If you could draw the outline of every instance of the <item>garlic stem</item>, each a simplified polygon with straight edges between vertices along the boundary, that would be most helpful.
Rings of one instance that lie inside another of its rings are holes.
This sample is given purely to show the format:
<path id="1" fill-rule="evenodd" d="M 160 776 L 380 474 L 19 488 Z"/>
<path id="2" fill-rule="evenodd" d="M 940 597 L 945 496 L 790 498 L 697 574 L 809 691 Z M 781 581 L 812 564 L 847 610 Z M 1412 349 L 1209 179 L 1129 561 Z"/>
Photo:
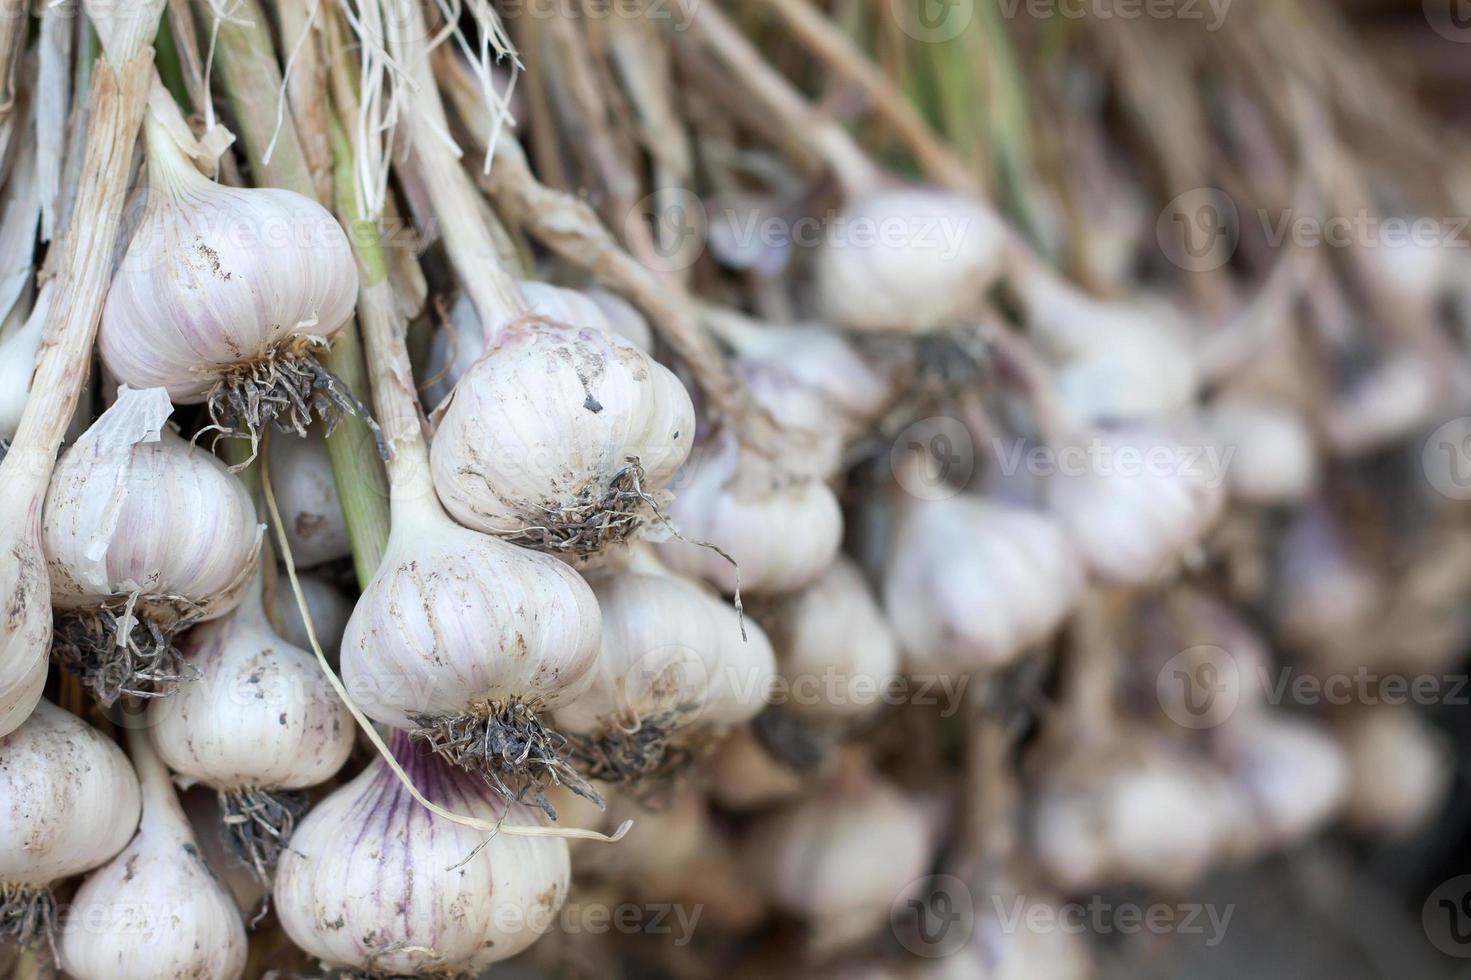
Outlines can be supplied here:
<path id="1" fill-rule="evenodd" d="M 882 173 L 865 152 L 839 123 L 813 108 L 795 86 L 770 65 L 751 42 L 714 4 L 693 0 L 675 0 L 691 31 L 737 80 L 745 91 L 760 102 L 779 120 L 791 140 L 801 142 L 829 166 L 848 196 L 855 198 L 880 187 L 883 182 Z"/>
<path id="2" fill-rule="evenodd" d="M 171 774 L 150 743 L 146 728 L 131 725 L 126 732 L 126 741 L 131 761 L 139 781 L 142 795 L 142 823 L 156 828 L 168 828 L 186 837 L 192 837 L 192 832 L 174 788 Z"/>
<path id="3" fill-rule="evenodd" d="M 403 96 L 408 104 L 399 124 L 407 129 L 413 156 L 441 229 L 446 250 L 464 288 L 481 318 L 488 349 L 493 346 L 499 329 L 508 321 L 526 313 L 529 307 L 512 278 L 503 267 L 495 240 L 479 216 L 478 195 L 471 180 L 460 163 L 458 148 L 450 141 L 448 123 L 435 81 L 426 40 L 429 33 L 420 4 L 412 3 L 404 6 L 404 22 L 390 18 L 389 46 L 408 77 Z"/>

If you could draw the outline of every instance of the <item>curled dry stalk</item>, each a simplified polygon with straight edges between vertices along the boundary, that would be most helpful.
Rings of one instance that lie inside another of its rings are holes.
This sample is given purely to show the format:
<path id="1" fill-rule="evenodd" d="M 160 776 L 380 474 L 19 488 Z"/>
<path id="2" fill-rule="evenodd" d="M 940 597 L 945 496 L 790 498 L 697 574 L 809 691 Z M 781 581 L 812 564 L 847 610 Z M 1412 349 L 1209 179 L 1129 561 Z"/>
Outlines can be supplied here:
<path id="1" fill-rule="evenodd" d="M 226 832 L 225 843 L 231 852 L 249 867 L 253 875 L 262 883 L 269 884 L 281 854 L 286 848 L 297 822 L 307 811 L 309 804 L 306 793 L 298 791 L 271 791 L 258 789 L 219 790 L 218 797 L 222 823 Z"/>

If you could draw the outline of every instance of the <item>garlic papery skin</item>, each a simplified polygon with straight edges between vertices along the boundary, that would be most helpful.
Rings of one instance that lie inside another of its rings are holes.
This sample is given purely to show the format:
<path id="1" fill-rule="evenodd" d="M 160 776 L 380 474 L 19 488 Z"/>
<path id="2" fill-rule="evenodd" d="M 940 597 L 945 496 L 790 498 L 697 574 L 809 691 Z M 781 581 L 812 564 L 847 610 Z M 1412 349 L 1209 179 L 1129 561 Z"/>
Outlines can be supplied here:
<path id="1" fill-rule="evenodd" d="M 65 614 L 57 622 L 56 653 L 66 665 L 79 672 L 100 701 L 108 705 L 122 693 L 154 694 L 168 691 L 187 675 L 169 638 L 181 627 L 215 618 L 238 606 L 257 564 L 262 529 L 247 488 L 221 461 L 164 427 L 172 407 L 162 389 L 133 390 L 123 386 L 116 402 L 58 461 L 47 495 L 43 531 L 54 607 Z"/>
<path id="2" fill-rule="evenodd" d="M 318 804 L 299 825 L 282 857 L 274 888 L 275 911 L 288 935 L 301 949 L 329 964 L 384 975 L 472 975 L 523 950 L 554 924 L 569 889 L 570 863 L 564 839 L 495 834 L 469 829 L 436 816 L 414 801 L 384 761 L 375 759 L 362 773 Z M 538 820 L 532 809 L 501 803 L 479 778 L 462 772 L 399 732 L 393 735 L 392 750 L 409 777 L 432 802 L 463 815 L 515 825 L 534 825 Z"/>
<path id="3" fill-rule="evenodd" d="M 1424 828 L 1446 799 L 1454 772 L 1454 757 L 1446 738 L 1411 708 L 1379 706 L 1359 711 L 1340 731 L 1350 763 L 1351 780 L 1345 818 L 1361 834 L 1402 838 Z"/>
<path id="4" fill-rule="evenodd" d="M 1103 579 L 1123 584 L 1142 585 L 1156 580 L 1203 538 L 1222 512 L 1228 457 L 1210 445 L 1185 445 L 1148 428 L 1102 431 L 1056 448 L 1057 468 L 1047 483 L 1048 506 L 1088 568 Z"/>
<path id="5" fill-rule="evenodd" d="M 430 450 L 435 486 L 447 510 L 463 525 L 530 547 L 574 555 L 595 553 L 606 545 L 626 540 L 652 515 L 657 493 L 685 462 L 694 438 L 694 411 L 687 391 L 671 372 L 629 342 L 605 330 L 537 320 L 519 320 L 499 331 L 495 344 L 458 383 L 444 410 Z"/>
<path id="6" fill-rule="evenodd" d="M 923 811 L 898 789 L 867 771 L 848 771 L 809 798 L 756 820 L 746 841 L 745 853 L 756 880 L 776 906 L 809 920 L 815 931 L 814 946 L 836 951 L 877 931 L 887 923 L 891 908 L 926 872 L 932 852 L 932 835 Z"/>
<path id="7" fill-rule="evenodd" d="M 1061 524 L 1047 514 L 960 493 L 945 499 L 908 501 L 898 521 L 883 578 L 884 609 L 907 656 L 910 672 L 959 674 L 1000 668 L 1054 633 L 1081 596 L 1086 573 Z"/>
<path id="8" fill-rule="evenodd" d="M 754 626 L 748 627 L 749 645 L 741 642 L 741 625 L 725 603 L 681 576 L 629 569 L 598 569 L 587 574 L 602 616 L 601 648 L 583 692 L 554 715 L 558 729 L 572 736 L 587 776 L 612 782 L 634 782 L 666 771 L 689 758 L 670 747 L 670 737 L 683 729 L 709 724 L 730 724 L 748 719 L 760 711 L 774 668 L 769 644 Z M 752 679 L 760 693 L 744 705 L 738 693 Z M 732 680 L 720 676 L 727 671 L 736 675 Z"/>
<path id="9" fill-rule="evenodd" d="M 153 753 L 143 732 L 130 730 L 129 743 L 142 788 L 143 804 L 141 823 L 130 844 L 110 862 L 89 876 L 74 896 L 59 948 L 61 966 L 79 980 L 228 980 L 244 975 L 248 945 L 241 914 L 233 899 L 205 863 L 164 764 Z"/>
<path id="10" fill-rule="evenodd" d="M 0 463 L 0 500 L 6 501 L 7 517 L 0 525 L 0 617 L 0 736 L 8 735 L 24 723 L 40 699 L 46 682 L 53 634 L 53 613 L 46 561 L 42 543 L 42 521 L 47 472 L 29 464 L 17 450 Z"/>
<path id="11" fill-rule="evenodd" d="M 336 663 L 342 637 L 354 608 L 354 603 L 338 586 L 318 575 L 305 574 L 298 577 L 311 617 L 317 640 L 331 662 Z M 311 643 L 301 611 L 292 589 L 279 582 L 272 592 L 271 605 L 268 611 L 275 632 L 293 646 L 302 650 L 310 650 Z"/>
<path id="12" fill-rule="evenodd" d="M 25 406 L 52 299 L 55 292 L 54 279 L 43 286 L 30 313 L 21 324 L 0 335 L 0 449 L 14 438 Z"/>
<path id="13" fill-rule="evenodd" d="M 314 200 L 280 188 L 228 188 L 202 176 L 179 147 L 154 107 L 147 120 L 148 198 L 146 209 L 111 284 L 97 337 L 104 363 L 119 381 L 137 387 L 164 387 L 178 404 L 208 403 L 213 421 L 229 431 L 254 434 L 269 422 L 302 433 L 313 414 L 333 419 L 340 410 L 353 410 L 352 401 L 314 359 L 351 316 L 359 287 L 357 271 L 345 233 L 332 215 Z"/>
<path id="14" fill-rule="evenodd" d="M 455 525 L 439 508 L 429 488 L 418 499 L 395 498 L 394 521 L 385 558 L 357 604 L 343 638 L 340 654 L 343 682 L 365 714 L 391 727 L 415 730 L 461 764 L 504 785 L 513 798 L 525 786 L 524 779 L 543 785 L 552 774 L 579 782 L 560 759 L 556 744 L 536 716 L 578 696 L 598 655 L 601 619 L 594 593 L 576 571 L 558 560 Z M 536 747 L 511 767 L 496 748 L 504 736 Z"/>
<path id="15" fill-rule="evenodd" d="M 326 781 L 344 765 L 354 745 L 355 727 L 349 711 L 333 692 L 313 655 L 287 643 L 273 632 L 262 608 L 260 575 L 244 601 L 234 613 L 193 629 L 181 649 L 197 676 L 170 698 L 152 700 L 145 714 L 153 747 L 172 770 L 187 780 L 207 785 L 219 793 L 228 840 L 236 854 L 266 880 L 281 848 L 307 801 L 299 791 Z"/>
<path id="16" fill-rule="evenodd" d="M 666 513 L 682 537 L 658 544 L 659 557 L 674 570 L 708 581 L 729 595 L 737 589 L 755 594 L 782 594 L 804 587 L 822 574 L 835 558 L 842 539 L 843 517 L 835 497 L 827 484 L 746 449 L 725 432 L 696 448 L 684 472 L 675 478 L 675 501 Z M 730 556 L 736 567 L 721 554 L 701 542 L 713 545 Z"/>
<path id="17" fill-rule="evenodd" d="M 268 447 L 273 488 L 295 562 L 299 568 L 308 568 L 351 556 L 351 546 L 325 443 L 318 428 L 313 427 L 305 438 L 284 437 L 271 440 Z"/>
<path id="18" fill-rule="evenodd" d="M 1226 396 L 1215 401 L 1205 412 L 1203 423 L 1219 447 L 1234 454 L 1228 472 L 1230 494 L 1243 502 L 1264 506 L 1285 506 L 1303 502 L 1315 492 L 1319 478 L 1319 462 L 1312 435 L 1300 413 L 1287 406 L 1249 398 Z"/>
<path id="19" fill-rule="evenodd" d="M 1343 748 L 1328 732 L 1309 722 L 1262 712 L 1240 716 L 1222 729 L 1219 750 L 1231 776 L 1250 801 L 1262 839 L 1267 846 L 1287 847 L 1305 840 L 1334 818 L 1347 801 L 1350 788 L 1349 764 Z"/>
<path id="20" fill-rule="evenodd" d="M 1141 734 L 1136 739 L 1072 754 L 1040 784 L 1032 800 L 1031 838 L 1034 855 L 1050 877 L 1064 892 L 1079 892 L 1105 885 L 1138 884 L 1168 889 L 1185 887 L 1201 877 L 1219 850 L 1221 833 L 1211 796 L 1197 764 Z"/>
<path id="21" fill-rule="evenodd" d="M 0 832 L 0 936 L 26 943 L 41 940 L 52 925 L 54 909 L 48 890 L 49 883 L 102 866 L 127 844 L 140 820 L 140 788 L 133 767 L 118 746 L 76 716 L 45 700 L 40 700 L 24 724 L 0 740 Z"/>
<path id="22" fill-rule="evenodd" d="M 958 194 L 919 187 L 871 192 L 852 202 L 828 229 L 815 259 L 816 300 L 824 318 L 854 332 L 922 334 L 963 318 L 974 309 L 1001 271 L 1006 230 L 993 211 L 978 200 Z"/>
<path id="23" fill-rule="evenodd" d="M 875 714 L 885 704 L 881 695 L 896 680 L 900 669 L 899 643 L 855 564 L 841 555 L 819 579 L 801 591 L 778 601 L 760 616 L 777 650 L 788 704 L 794 712 L 815 721 L 849 722 Z"/>

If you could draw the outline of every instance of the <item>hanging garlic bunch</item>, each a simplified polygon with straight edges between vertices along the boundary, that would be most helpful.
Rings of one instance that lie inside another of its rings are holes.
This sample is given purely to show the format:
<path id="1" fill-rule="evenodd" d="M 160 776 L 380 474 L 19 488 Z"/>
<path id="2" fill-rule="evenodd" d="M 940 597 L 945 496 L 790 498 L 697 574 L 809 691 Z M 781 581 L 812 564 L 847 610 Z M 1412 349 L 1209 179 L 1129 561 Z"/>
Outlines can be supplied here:
<path id="1" fill-rule="evenodd" d="M 351 316 L 357 290 L 357 272 L 345 234 L 331 214 L 310 198 L 280 188 L 229 188 L 203 177 L 191 159 L 187 128 L 167 95 L 152 100 L 145 125 L 148 160 L 148 203 L 108 293 L 97 340 L 104 362 L 117 380 L 135 387 L 164 387 L 176 404 L 206 404 L 216 428 L 255 439 L 266 424 L 303 435 L 313 416 L 332 422 L 343 412 L 356 411 L 355 401 L 316 359 Z"/>
<path id="2" fill-rule="evenodd" d="M 900 666 L 899 644 L 855 563 L 841 555 L 819 579 L 801 591 L 776 602 L 760 615 L 775 645 L 792 710 L 815 721 L 849 722 L 875 714 L 884 703 L 879 696 L 898 677 Z"/>
<path id="3" fill-rule="evenodd" d="M 48 889 L 51 883 L 95 868 L 112 858 L 128 842 L 139 822 L 140 788 L 132 766 L 117 745 L 70 712 L 41 699 L 25 723 L 0 741 L 0 837 L 0 938 L 31 944 L 44 939 L 54 926 L 56 906 Z"/>
<path id="4" fill-rule="evenodd" d="M 280 438 L 269 442 L 274 490 L 295 561 L 302 568 L 308 568 L 351 556 L 351 546 L 325 443 L 318 428 L 313 427 L 304 439 Z"/>
<path id="5" fill-rule="evenodd" d="M 1230 776 L 1250 802 L 1260 838 L 1266 846 L 1284 847 L 1303 841 L 1336 816 L 1345 803 L 1350 789 L 1349 763 L 1341 745 L 1330 734 L 1313 723 L 1267 712 L 1238 715 L 1220 731 L 1217 748 Z"/>
<path id="6" fill-rule="evenodd" d="M 1048 504 L 1090 571 L 1110 581 L 1139 585 L 1153 581 L 1200 541 L 1219 516 L 1224 502 L 1223 484 L 1228 460 L 1213 454 L 1214 446 L 1185 446 L 1167 436 L 1144 428 L 1095 432 L 1089 439 L 1070 442 L 1055 448 L 1059 465 L 1048 483 Z"/>
<path id="7" fill-rule="evenodd" d="M 631 568 L 593 570 L 588 577 L 602 615 L 601 647 L 585 690 L 567 706 L 558 709 L 554 717 L 558 729 L 572 736 L 589 777 L 615 782 L 634 781 L 676 768 L 690 758 L 683 745 L 693 728 L 739 724 L 755 716 L 763 707 L 776 670 L 771 645 L 756 624 L 741 622 L 735 610 L 700 586 L 663 570 L 652 557 L 636 552 Z"/>
<path id="8" fill-rule="evenodd" d="M 858 194 L 828 228 L 815 260 L 816 301 L 825 318 L 849 330 L 868 333 L 925 334 L 969 316 L 1001 272 L 1007 231 L 992 209 L 975 199 L 959 194 L 924 188 L 875 189 Z"/>
<path id="9" fill-rule="evenodd" d="M 1060 524 L 1045 514 L 967 494 L 942 499 L 908 501 L 902 510 L 884 571 L 884 607 L 914 671 L 966 672 L 999 668 L 1056 631 L 1079 598 L 1085 579 L 1084 569 Z"/>
<path id="10" fill-rule="evenodd" d="M 1204 415 L 1204 425 L 1222 451 L 1233 453 L 1227 472 L 1230 490 L 1235 497 L 1247 503 L 1265 506 L 1283 506 L 1301 503 L 1315 492 L 1319 476 L 1319 463 L 1312 435 L 1302 415 L 1287 405 L 1241 396 L 1225 396 L 1213 402 Z"/>
<path id="11" fill-rule="evenodd" d="M 59 945 L 60 965 L 76 980 L 228 980 L 244 976 L 247 954 L 245 928 L 234 900 L 205 863 L 163 762 L 154 754 L 143 731 L 131 729 L 127 738 L 142 790 L 142 815 L 137 834 L 123 851 L 87 878 L 73 899 Z"/>
<path id="12" fill-rule="evenodd" d="M 876 932 L 887 921 L 891 907 L 925 872 L 932 855 L 932 834 L 923 811 L 896 789 L 849 757 L 837 779 L 808 798 L 762 818 L 754 824 L 746 841 L 746 855 L 758 883 L 778 907 L 809 920 L 814 929 L 816 947 L 836 950 Z"/>
<path id="13" fill-rule="evenodd" d="M 1447 796 L 1454 771 L 1451 748 L 1443 734 L 1425 722 L 1414 709 L 1379 706 L 1357 712 L 1341 730 L 1351 769 L 1351 782 L 1345 817 L 1360 833 L 1402 838 L 1425 827 Z"/>
<path id="14" fill-rule="evenodd" d="M 837 554 L 842 534 L 842 515 L 834 494 L 823 481 L 793 473 L 789 468 L 742 446 L 734 436 L 722 432 L 696 448 L 684 472 L 676 480 L 677 496 L 667 514 L 682 536 L 658 544 L 659 557 L 676 571 L 707 580 L 728 594 L 739 589 L 753 593 L 780 594 L 801 588 L 822 574 Z"/>
<path id="15" fill-rule="evenodd" d="M 237 856 L 266 881 L 295 823 L 306 808 L 304 789 L 324 782 L 341 768 L 353 748 L 355 727 L 348 710 L 329 687 L 313 655 L 286 643 L 271 629 L 262 604 L 263 575 L 258 573 L 244 601 L 232 614 L 193 629 L 182 649 L 197 678 L 171 698 L 153 700 L 145 715 L 154 748 L 171 769 L 185 779 L 217 790 L 228 841 Z"/>
<path id="16" fill-rule="evenodd" d="M 116 401 L 60 459 L 46 498 L 44 536 L 51 577 L 52 600 L 59 613 L 55 653 L 107 705 L 124 693 L 147 696 L 169 693 L 189 673 L 171 639 L 183 627 L 222 616 L 241 601 L 257 563 L 262 532 L 248 490 L 217 458 L 175 436 L 165 425 L 172 408 L 163 389 L 133 390 L 123 386 Z"/>
<path id="17" fill-rule="evenodd" d="M 570 866 L 565 840 L 471 830 L 433 814 L 414 800 L 382 759 L 376 759 L 364 771 L 313 808 L 294 833 L 277 869 L 274 891 L 275 910 L 289 937 L 307 953 L 333 966 L 382 975 L 474 975 L 524 949 L 554 925 L 569 888 Z M 436 804 L 485 821 L 530 825 L 538 819 L 532 810 L 500 801 L 480 779 L 446 764 L 424 745 L 416 746 L 400 731 L 392 738 L 392 751 L 410 779 Z"/>

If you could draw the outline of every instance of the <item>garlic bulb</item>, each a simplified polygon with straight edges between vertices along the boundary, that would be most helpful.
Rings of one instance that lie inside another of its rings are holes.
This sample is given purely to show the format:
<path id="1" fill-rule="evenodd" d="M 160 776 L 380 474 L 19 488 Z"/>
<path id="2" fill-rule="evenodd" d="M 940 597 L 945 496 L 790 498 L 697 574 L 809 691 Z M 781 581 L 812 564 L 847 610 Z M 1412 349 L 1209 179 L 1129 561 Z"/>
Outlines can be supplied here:
<path id="1" fill-rule="evenodd" d="M 122 852 L 86 879 L 74 897 L 59 946 L 60 964 L 75 980 L 166 980 L 228 980 L 244 976 L 247 954 L 246 930 L 234 901 L 204 861 L 164 765 L 152 751 L 143 732 L 129 730 L 129 743 L 142 787 L 143 807 L 138 832 Z"/>
<path id="2" fill-rule="evenodd" d="M 1061 899 L 1041 888 L 1019 887 L 1017 882 L 1006 880 L 987 884 L 976 896 L 985 896 L 976 903 L 974 927 L 967 944 L 958 951 L 929 960 L 929 968 L 920 974 L 920 980 L 1086 980 L 1094 975 L 1088 944 L 1069 918 L 1069 911 Z"/>
<path id="3" fill-rule="evenodd" d="M 268 448 L 273 489 L 291 548 L 293 558 L 299 568 L 308 568 L 351 556 L 351 546 L 325 443 L 318 428 L 313 427 L 304 438 L 279 438 L 271 441 Z"/>
<path id="4" fill-rule="evenodd" d="M 103 311 L 97 342 L 105 364 L 120 382 L 137 387 L 162 387 L 179 404 L 207 403 L 213 423 L 227 431 L 255 436 L 266 423 L 303 433 L 313 414 L 333 420 L 338 412 L 354 410 L 354 402 L 315 359 L 352 314 L 358 287 L 357 269 L 344 231 L 328 211 L 307 197 L 280 188 L 230 188 L 204 178 L 181 149 L 155 105 L 146 121 L 149 196 L 146 209 L 114 278 Z"/>
<path id="5" fill-rule="evenodd" d="M 262 532 L 248 490 L 220 461 L 164 428 L 172 407 L 162 389 L 135 391 L 123 386 L 117 400 L 59 460 L 47 494 L 43 535 L 50 569 L 53 606 L 64 614 L 58 621 L 56 653 L 106 705 L 123 693 L 147 695 L 166 693 L 187 674 L 170 637 L 182 627 L 221 616 L 239 604 L 257 563 Z"/>
<path id="6" fill-rule="evenodd" d="M 897 677 L 900 666 L 899 646 L 894 634 L 856 565 L 842 555 L 814 584 L 782 600 L 760 616 L 779 653 L 780 667 L 792 710 L 814 720 L 850 721 L 874 714 L 884 703 L 880 696 Z"/>
<path id="7" fill-rule="evenodd" d="M 343 634 L 354 607 L 353 601 L 336 585 L 318 575 L 302 574 L 298 579 L 307 602 L 317 640 L 329 659 L 335 663 Z M 279 581 L 272 591 L 271 604 L 268 613 L 274 630 L 293 646 L 308 651 L 312 645 L 292 588 Z"/>
<path id="8" fill-rule="evenodd" d="M 378 760 L 312 809 L 297 829 L 281 859 L 274 890 L 275 910 L 287 934 L 301 949 L 331 965 L 383 975 L 474 975 L 526 948 L 553 925 L 568 892 L 570 871 L 565 840 L 500 834 L 490 836 L 437 817 L 414 801 L 382 760 Z M 537 819 L 530 809 L 500 803 L 482 781 L 442 762 L 427 746 L 411 745 L 405 733 L 394 733 L 391 749 L 413 782 L 434 803 L 483 820 L 529 825 Z"/>
<path id="9" fill-rule="evenodd" d="M 709 779 L 711 797 L 724 808 L 738 812 L 748 812 L 791 801 L 803 795 L 804 782 L 797 772 L 778 761 L 764 748 L 748 726 L 741 726 L 723 740 L 717 752 L 703 767 Z"/>
<path id="10" fill-rule="evenodd" d="M 688 754 L 670 746 L 671 735 L 694 726 L 739 724 L 761 710 L 775 671 L 770 643 L 754 624 L 747 624 L 745 642 L 734 610 L 696 584 L 656 570 L 606 569 L 589 573 L 588 578 L 602 614 L 601 647 L 586 688 L 574 701 L 555 712 L 556 727 L 573 737 L 589 776 L 614 782 L 638 780 L 688 761 Z"/>
<path id="11" fill-rule="evenodd" d="M 898 522 L 884 575 L 884 606 L 913 671 L 967 672 L 1001 667 L 1055 631 L 1080 597 L 1085 579 L 1083 568 L 1060 524 L 1048 515 L 962 493 L 946 499 L 909 501 Z"/>
<path id="12" fill-rule="evenodd" d="M 694 437 L 694 412 L 688 393 L 672 373 L 623 338 L 597 328 L 535 320 L 514 322 L 501 330 L 488 353 L 460 380 L 444 410 L 430 451 L 435 485 L 446 508 L 462 524 L 530 547 L 573 554 L 587 554 L 628 538 L 650 514 L 657 493 L 685 461 Z"/>
<path id="13" fill-rule="evenodd" d="M 241 606 L 231 614 L 197 628 L 189 634 L 182 651 L 198 677 L 169 699 L 154 699 L 145 712 L 153 748 L 172 770 L 189 781 L 203 783 L 218 792 L 230 846 L 265 880 L 306 801 L 300 790 L 325 782 L 344 765 L 354 745 L 355 727 L 350 714 L 329 686 L 314 656 L 283 641 L 269 626 L 262 604 L 260 574 Z"/>
<path id="14" fill-rule="evenodd" d="M 844 447 L 844 434 L 833 418 L 832 408 L 817 392 L 800 381 L 779 364 L 741 358 L 735 362 L 734 367 L 756 405 L 769 414 L 783 430 L 795 447 L 785 460 L 795 473 L 825 480 L 835 477 L 840 472 Z"/>
<path id="15" fill-rule="evenodd" d="M 837 949 L 877 931 L 887 922 L 892 905 L 926 872 L 931 855 L 931 839 L 924 813 L 895 788 L 870 772 L 850 770 L 809 798 L 757 820 L 747 841 L 746 854 L 757 880 L 775 904 L 810 921 L 816 932 L 816 946 Z"/>
<path id="16" fill-rule="evenodd" d="M 1382 614 L 1383 590 L 1372 567 L 1354 549 L 1334 515 L 1321 503 L 1301 508 L 1283 531 L 1278 544 L 1272 604 L 1277 628 L 1288 645 L 1325 661 L 1353 666 L 1362 663 L 1361 641 Z"/>
<path id="17" fill-rule="evenodd" d="M 1263 712 L 1241 716 L 1222 730 L 1220 750 L 1232 777 L 1250 799 L 1262 838 L 1268 846 L 1289 846 L 1307 838 L 1335 816 L 1346 801 L 1350 785 L 1349 765 L 1342 747 L 1324 730 L 1308 722 Z"/>
<path id="18" fill-rule="evenodd" d="M 601 288 L 592 288 L 585 291 L 583 295 L 594 304 L 602 314 L 608 329 L 624 338 L 645 352 L 652 353 L 655 345 L 653 331 L 647 319 L 630 303 L 621 296 Z M 532 305 L 536 305 L 535 299 L 531 297 Z"/>
<path id="19" fill-rule="evenodd" d="M 872 192 L 851 203 L 828 230 L 816 259 L 815 278 L 817 301 L 824 317 L 852 331 L 925 334 L 969 314 L 1000 273 L 1005 232 L 999 218 L 982 202 L 959 194 L 916 188 Z"/>
<path id="20" fill-rule="evenodd" d="M 0 736 L 8 735 L 22 725 L 41 698 L 47 676 L 53 633 L 53 614 L 46 562 L 42 544 L 42 518 L 47 474 L 27 465 L 18 451 L 0 462 L 0 500 L 6 501 L 7 519 L 0 522 L 0 555 L 7 556 L 0 564 Z"/>
<path id="21" fill-rule="evenodd" d="M 1354 379 L 1327 411 L 1321 425 L 1326 441 L 1337 455 L 1347 458 L 1362 457 L 1404 438 L 1431 421 L 1441 409 L 1444 394 L 1441 367 L 1419 352 L 1402 352 L 1390 355 L 1362 376 Z"/>
<path id="22" fill-rule="evenodd" d="M 1425 722 L 1415 710 L 1404 708 L 1378 707 L 1358 713 L 1342 732 L 1351 768 L 1351 783 L 1345 816 L 1355 829 L 1363 833 L 1401 837 L 1423 828 L 1448 795 L 1454 770 L 1452 752 L 1444 736 Z"/>
<path id="23" fill-rule="evenodd" d="M 1208 868 L 1220 845 L 1221 831 L 1199 765 L 1140 733 L 1129 741 L 1070 754 L 1040 783 L 1033 801 L 1031 834 L 1035 856 L 1054 882 L 1066 892 L 1084 891 L 1101 885 L 1137 883 L 1160 888 L 1181 888 L 1193 882 Z"/>
<path id="24" fill-rule="evenodd" d="M 1301 415 L 1287 406 L 1241 397 L 1228 397 L 1215 400 L 1205 415 L 1205 425 L 1222 451 L 1233 453 L 1227 471 L 1231 493 L 1246 503 L 1275 506 L 1299 503 L 1311 496 L 1318 482 L 1318 461 L 1312 435 Z"/>
<path id="25" fill-rule="evenodd" d="M 1075 442 L 1057 449 L 1059 466 L 1048 483 L 1048 505 L 1090 570 L 1106 580 L 1141 586 L 1157 578 L 1202 538 L 1222 512 L 1224 467 L 1210 447 L 1186 446 L 1148 429 L 1099 432 L 1087 443 Z"/>
<path id="26" fill-rule="evenodd" d="M 76 716 L 42 699 L 24 724 L 0 740 L 0 834 L 0 937 L 30 943 L 43 939 L 53 926 L 55 905 L 48 890 L 49 883 L 93 869 L 112 858 L 129 841 L 140 819 L 140 789 L 134 770 L 119 747 Z"/>
<path id="27" fill-rule="evenodd" d="M 683 537 L 658 544 L 659 557 L 674 570 L 707 580 L 728 594 L 739 588 L 752 593 L 778 594 L 793 591 L 815 580 L 831 564 L 841 543 L 843 520 L 836 498 L 824 482 L 798 474 L 747 449 L 726 433 L 696 448 L 685 471 L 675 480 L 676 498 L 667 515 Z M 728 554 L 737 567 L 719 553 L 700 542 L 708 542 Z"/>
<path id="28" fill-rule="evenodd" d="M 588 672 L 597 659 L 601 620 L 595 596 L 579 575 L 563 562 L 454 525 L 425 489 L 421 498 L 395 500 L 394 520 L 385 557 L 360 599 L 347 626 L 340 653 L 343 681 L 365 714 L 391 727 L 415 730 L 456 762 L 489 777 L 516 799 L 527 783 L 544 784 L 554 776 L 578 781 L 559 756 L 560 739 L 547 730 L 536 714 L 571 701 L 586 685 Z"/>

